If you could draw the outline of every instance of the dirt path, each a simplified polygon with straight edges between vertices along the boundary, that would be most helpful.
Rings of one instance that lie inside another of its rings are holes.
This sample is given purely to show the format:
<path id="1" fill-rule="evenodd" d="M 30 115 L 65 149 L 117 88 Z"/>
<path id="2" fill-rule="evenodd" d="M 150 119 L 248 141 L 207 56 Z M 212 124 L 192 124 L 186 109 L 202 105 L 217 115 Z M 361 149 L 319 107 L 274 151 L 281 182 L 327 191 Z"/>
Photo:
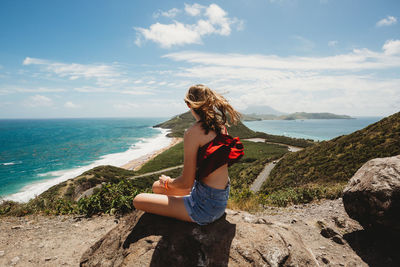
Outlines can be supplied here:
<path id="1" fill-rule="evenodd" d="M 270 173 L 275 166 L 278 161 L 282 159 L 281 158 L 279 159 L 274 161 L 266 164 L 264 168 L 258 176 L 250 187 L 250 190 L 254 192 L 258 192 L 261 188 L 262 184 L 268 179 Z M 301 150 L 304 148 L 278 143 L 271 142 L 267 142 L 265 143 L 280 145 L 288 147 L 288 151 L 291 152 L 296 152 Z M 249 138 L 251 139 L 246 139 L 244 140 L 255 142 L 265 142 L 265 139 L 261 138 Z"/>
<path id="2" fill-rule="evenodd" d="M 256 179 L 253 183 L 250 188 L 251 191 L 256 192 L 260 190 L 263 183 L 268 178 L 270 173 L 280 159 L 279 159 L 265 165 L 265 166 L 262 172 L 258 175 Z"/>
<path id="3" fill-rule="evenodd" d="M 141 177 L 150 176 L 150 175 L 163 173 L 168 171 L 176 169 L 181 168 L 184 166 L 182 165 L 177 165 L 179 166 L 175 166 L 167 168 L 157 171 L 147 173 L 131 177 L 128 179 L 135 179 Z"/>

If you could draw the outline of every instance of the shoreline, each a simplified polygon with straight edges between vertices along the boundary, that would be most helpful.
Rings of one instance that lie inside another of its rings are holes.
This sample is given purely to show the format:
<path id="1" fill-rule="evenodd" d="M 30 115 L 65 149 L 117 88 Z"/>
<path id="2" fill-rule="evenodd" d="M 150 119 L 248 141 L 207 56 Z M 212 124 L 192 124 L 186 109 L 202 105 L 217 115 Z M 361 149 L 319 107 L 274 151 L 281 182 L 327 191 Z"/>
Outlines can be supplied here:
<path id="1" fill-rule="evenodd" d="M 147 154 L 140 157 L 132 160 L 125 164 L 118 167 L 128 170 L 138 171 L 143 165 L 163 152 L 174 146 L 179 143 L 183 140 L 183 138 L 173 137 L 169 145 L 160 149 Z"/>
<path id="2" fill-rule="evenodd" d="M 30 184 L 26 185 L 14 193 L 2 196 L 0 196 L 0 204 L 4 201 L 10 200 L 21 203 L 25 203 L 36 196 L 38 196 L 53 186 L 78 176 L 86 171 L 98 166 L 105 165 L 110 165 L 126 169 L 135 169 L 139 168 L 149 160 L 150 160 L 167 149 L 179 142 L 181 138 L 174 138 L 166 137 L 170 130 L 156 127 L 156 129 L 160 130 L 160 133 L 150 138 L 143 138 L 138 142 L 132 145 L 132 147 L 125 151 L 103 155 L 97 160 L 87 165 L 74 168 L 54 171 L 47 173 L 48 176 L 53 176 L 52 178 L 40 180 Z"/>

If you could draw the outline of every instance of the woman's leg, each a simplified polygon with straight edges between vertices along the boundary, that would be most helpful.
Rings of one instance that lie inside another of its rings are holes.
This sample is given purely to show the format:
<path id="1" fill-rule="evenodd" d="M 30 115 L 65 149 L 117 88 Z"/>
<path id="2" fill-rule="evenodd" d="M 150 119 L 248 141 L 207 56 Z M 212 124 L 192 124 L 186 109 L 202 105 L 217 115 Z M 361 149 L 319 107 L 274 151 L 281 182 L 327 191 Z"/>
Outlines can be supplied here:
<path id="1" fill-rule="evenodd" d="M 193 222 L 189 216 L 184 203 L 182 196 L 169 196 L 161 194 L 144 193 L 140 193 L 134 198 L 133 203 L 136 209 L 142 210 L 147 212 L 164 216 L 172 217 L 184 221 Z"/>
<path id="2" fill-rule="evenodd" d="M 170 189 L 166 190 L 164 186 L 162 186 L 158 180 L 153 183 L 152 190 L 154 193 L 168 195 L 176 196 L 180 196 L 189 195 L 191 191 L 191 188 L 187 189 Z"/>

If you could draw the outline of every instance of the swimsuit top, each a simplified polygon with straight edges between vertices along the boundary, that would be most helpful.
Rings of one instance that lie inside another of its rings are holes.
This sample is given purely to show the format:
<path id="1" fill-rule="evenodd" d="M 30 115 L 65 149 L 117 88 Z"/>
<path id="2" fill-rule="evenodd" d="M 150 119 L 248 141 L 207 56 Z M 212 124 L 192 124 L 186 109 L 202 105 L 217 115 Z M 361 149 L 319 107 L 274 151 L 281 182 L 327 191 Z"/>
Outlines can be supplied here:
<path id="1" fill-rule="evenodd" d="M 227 134 L 218 133 L 215 138 L 206 144 L 198 148 L 197 161 L 196 180 L 200 180 L 205 177 L 206 177 L 212 172 L 226 163 L 230 166 L 234 163 L 238 162 L 244 154 L 244 149 L 243 145 L 240 141 L 239 137 L 234 137 L 234 138 Z"/>

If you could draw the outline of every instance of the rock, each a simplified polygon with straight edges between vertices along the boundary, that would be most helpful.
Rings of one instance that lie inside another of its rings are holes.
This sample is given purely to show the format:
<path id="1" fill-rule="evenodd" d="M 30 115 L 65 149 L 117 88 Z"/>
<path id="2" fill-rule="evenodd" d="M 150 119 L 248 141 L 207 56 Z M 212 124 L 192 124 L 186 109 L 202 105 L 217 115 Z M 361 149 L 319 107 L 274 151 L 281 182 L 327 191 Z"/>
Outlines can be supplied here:
<path id="1" fill-rule="evenodd" d="M 333 236 L 332 239 L 335 243 L 342 245 L 344 245 L 344 242 L 342 238 L 337 235 L 335 236 Z"/>
<path id="2" fill-rule="evenodd" d="M 336 226 L 340 228 L 345 228 L 346 226 L 346 221 L 345 219 L 341 219 L 336 216 L 334 216 L 333 219 L 335 223 Z"/>
<path id="3" fill-rule="evenodd" d="M 16 265 L 20 259 L 18 256 L 15 256 L 11 261 L 11 265 Z"/>
<path id="4" fill-rule="evenodd" d="M 343 201 L 345 209 L 349 216 L 357 221 L 366 229 L 385 229 L 400 233 L 400 155 L 392 157 L 378 158 L 369 161 L 362 166 L 354 175 L 350 180 L 343 192 Z"/>
<path id="5" fill-rule="evenodd" d="M 4 251 L 0 251 L 0 257 L 4 256 L 5 252 Z"/>
<path id="6" fill-rule="evenodd" d="M 325 264 L 328 264 L 329 262 L 330 261 L 326 258 L 325 257 L 321 257 L 321 261 Z"/>
<path id="7" fill-rule="evenodd" d="M 330 238 L 338 234 L 331 228 L 327 227 L 328 228 L 323 228 L 320 233 L 322 233 L 320 234 L 326 238 Z"/>
<path id="8" fill-rule="evenodd" d="M 135 210 L 121 219 L 120 223 L 99 240 L 84 253 L 80 260 L 80 266 L 250 266 L 318 266 L 318 262 L 304 244 L 300 235 L 289 227 L 274 224 L 258 223 L 246 223 L 247 213 L 243 216 L 237 216 L 224 214 L 221 218 L 211 224 L 203 226 L 166 217 Z"/>

